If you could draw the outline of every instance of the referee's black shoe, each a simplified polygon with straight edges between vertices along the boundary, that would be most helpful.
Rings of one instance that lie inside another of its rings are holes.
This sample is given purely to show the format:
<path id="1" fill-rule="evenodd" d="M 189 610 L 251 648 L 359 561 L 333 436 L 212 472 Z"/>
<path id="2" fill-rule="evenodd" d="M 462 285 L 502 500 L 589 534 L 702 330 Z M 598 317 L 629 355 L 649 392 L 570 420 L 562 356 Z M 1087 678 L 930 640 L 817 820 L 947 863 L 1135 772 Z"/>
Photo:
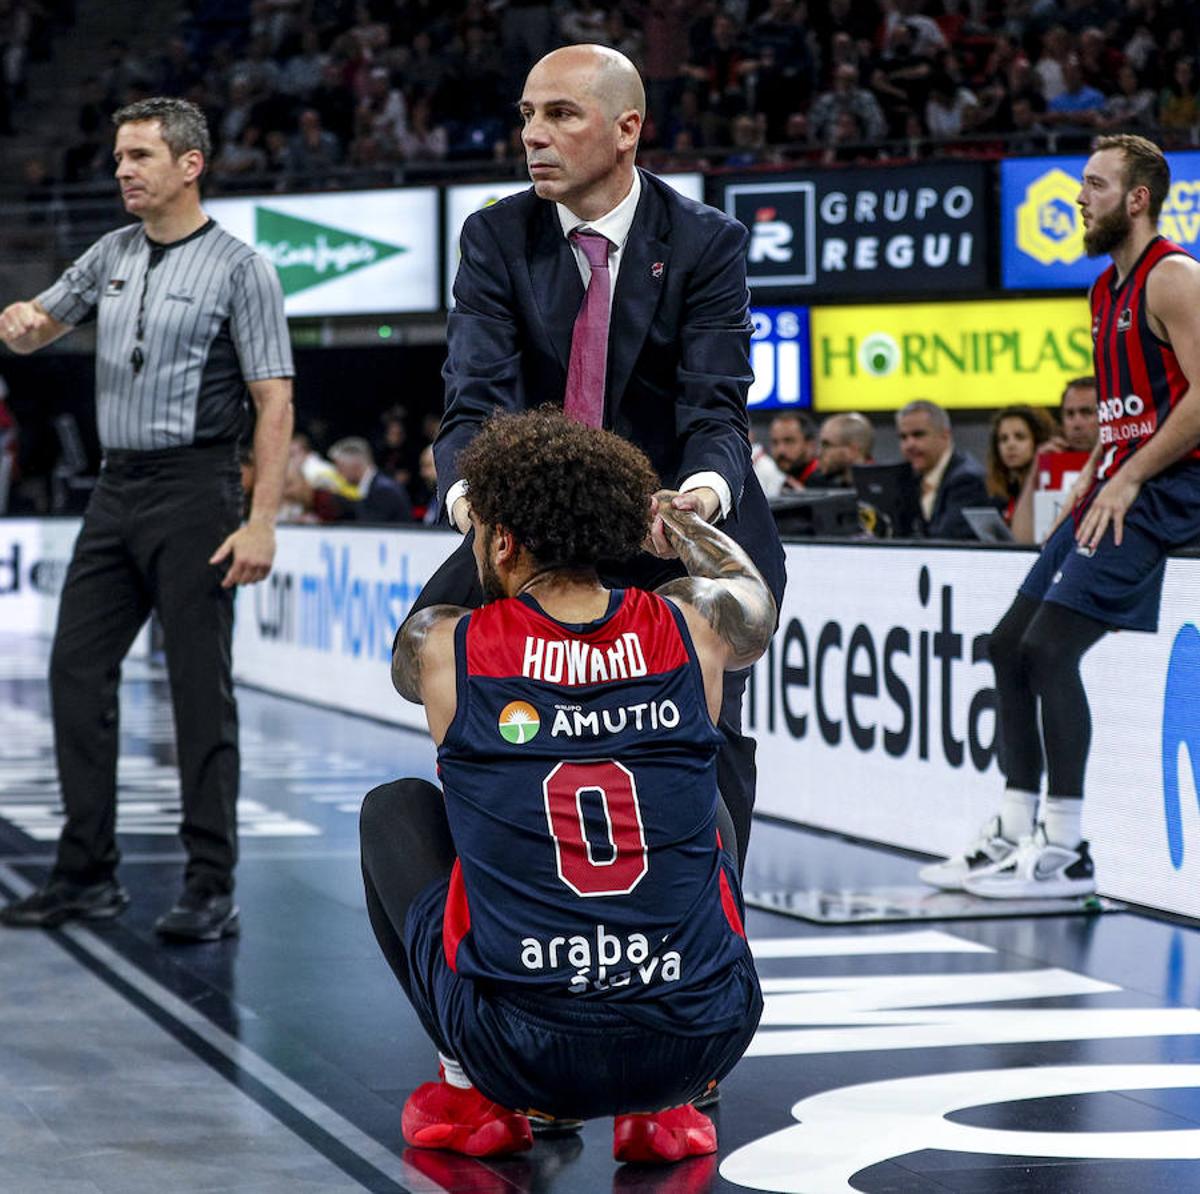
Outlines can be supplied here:
<path id="1" fill-rule="evenodd" d="M 155 921 L 154 929 L 161 937 L 178 941 L 201 942 L 216 941 L 226 936 L 236 935 L 239 931 L 239 910 L 228 893 L 215 892 L 210 889 L 187 887 L 174 906 Z"/>
<path id="2" fill-rule="evenodd" d="M 0 910 L 0 923 L 10 927 L 55 928 L 69 920 L 101 921 L 117 917 L 129 905 L 129 896 L 114 877 L 88 886 L 59 879 Z"/>

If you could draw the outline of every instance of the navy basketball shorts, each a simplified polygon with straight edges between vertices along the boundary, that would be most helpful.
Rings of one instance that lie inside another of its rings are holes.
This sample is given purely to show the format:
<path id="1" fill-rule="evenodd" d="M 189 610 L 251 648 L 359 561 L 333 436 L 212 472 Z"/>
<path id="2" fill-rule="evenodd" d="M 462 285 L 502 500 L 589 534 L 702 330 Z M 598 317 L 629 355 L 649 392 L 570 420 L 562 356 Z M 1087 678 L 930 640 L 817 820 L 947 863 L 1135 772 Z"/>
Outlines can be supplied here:
<path id="1" fill-rule="evenodd" d="M 1170 551 L 1191 543 L 1200 535 L 1200 463 L 1185 460 L 1146 482 L 1126 514 L 1121 545 L 1116 547 L 1111 526 L 1094 552 L 1088 553 L 1075 541 L 1076 520 L 1068 517 L 1047 542 L 1018 591 L 1026 597 L 1058 603 L 1099 621 L 1110 628 L 1152 632 L 1157 630 L 1166 558 Z"/>
<path id="2" fill-rule="evenodd" d="M 692 1100 L 729 1073 L 750 1044 L 762 1010 L 762 1001 L 749 957 L 738 980 L 745 991 L 745 1013 L 737 1024 L 707 1035 L 678 1035 L 635 1022 L 615 1008 L 485 987 L 452 972 L 445 958 L 442 937 L 443 914 L 449 880 L 433 883 L 414 900 L 406 918 L 405 937 L 414 1007 L 438 1047 L 457 1059 L 475 1086 L 490 1099 L 507 1108 L 580 1119 L 659 1110 Z"/>

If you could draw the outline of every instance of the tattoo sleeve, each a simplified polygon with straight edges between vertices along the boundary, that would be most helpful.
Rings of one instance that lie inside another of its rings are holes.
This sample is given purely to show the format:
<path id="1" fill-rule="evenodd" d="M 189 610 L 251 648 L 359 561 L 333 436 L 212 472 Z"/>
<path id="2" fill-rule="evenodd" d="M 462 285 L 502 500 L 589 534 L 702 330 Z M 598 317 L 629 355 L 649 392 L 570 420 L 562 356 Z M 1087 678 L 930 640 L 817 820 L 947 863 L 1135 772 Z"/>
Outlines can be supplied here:
<path id="1" fill-rule="evenodd" d="M 398 693 L 406 699 L 415 704 L 423 703 L 421 684 L 423 653 L 431 633 L 436 626 L 449 619 L 456 619 L 468 611 L 460 607 L 449 605 L 434 605 L 426 608 L 411 616 L 403 625 L 397 637 L 393 652 L 391 673 L 393 685 Z"/>
<path id="2" fill-rule="evenodd" d="M 669 494 L 659 499 L 659 512 L 671 542 L 690 575 L 660 587 L 658 593 L 681 600 L 697 609 L 731 650 L 730 667 L 748 666 L 764 653 L 775 629 L 776 603 L 760 573 L 740 546 L 725 533 L 701 519 L 695 512 L 671 508 Z"/>

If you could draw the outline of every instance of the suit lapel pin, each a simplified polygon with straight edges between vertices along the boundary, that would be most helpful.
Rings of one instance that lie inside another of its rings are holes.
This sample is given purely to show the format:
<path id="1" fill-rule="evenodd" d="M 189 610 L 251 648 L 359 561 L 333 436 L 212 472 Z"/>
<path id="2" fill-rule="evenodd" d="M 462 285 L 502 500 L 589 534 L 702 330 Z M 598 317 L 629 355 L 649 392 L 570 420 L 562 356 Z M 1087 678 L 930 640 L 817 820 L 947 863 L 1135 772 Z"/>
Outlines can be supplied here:
<path id="1" fill-rule="evenodd" d="M 660 261 L 653 263 L 651 267 L 651 277 L 657 280 L 662 278 L 664 271 L 664 263 Z"/>

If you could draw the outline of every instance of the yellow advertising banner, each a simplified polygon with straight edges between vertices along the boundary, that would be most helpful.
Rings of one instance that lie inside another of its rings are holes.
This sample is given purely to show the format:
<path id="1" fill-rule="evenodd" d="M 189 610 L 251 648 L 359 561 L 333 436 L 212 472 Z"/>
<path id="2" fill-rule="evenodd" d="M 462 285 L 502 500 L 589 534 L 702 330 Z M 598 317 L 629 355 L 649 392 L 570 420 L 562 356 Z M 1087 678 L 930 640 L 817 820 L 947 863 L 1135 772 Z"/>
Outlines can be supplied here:
<path id="1" fill-rule="evenodd" d="M 914 398 L 930 399 L 948 408 L 979 409 L 1018 403 L 1055 405 L 1067 380 L 1093 372 L 1089 308 L 1084 297 L 812 308 L 811 313 L 813 404 L 817 411 L 895 410 Z"/>

